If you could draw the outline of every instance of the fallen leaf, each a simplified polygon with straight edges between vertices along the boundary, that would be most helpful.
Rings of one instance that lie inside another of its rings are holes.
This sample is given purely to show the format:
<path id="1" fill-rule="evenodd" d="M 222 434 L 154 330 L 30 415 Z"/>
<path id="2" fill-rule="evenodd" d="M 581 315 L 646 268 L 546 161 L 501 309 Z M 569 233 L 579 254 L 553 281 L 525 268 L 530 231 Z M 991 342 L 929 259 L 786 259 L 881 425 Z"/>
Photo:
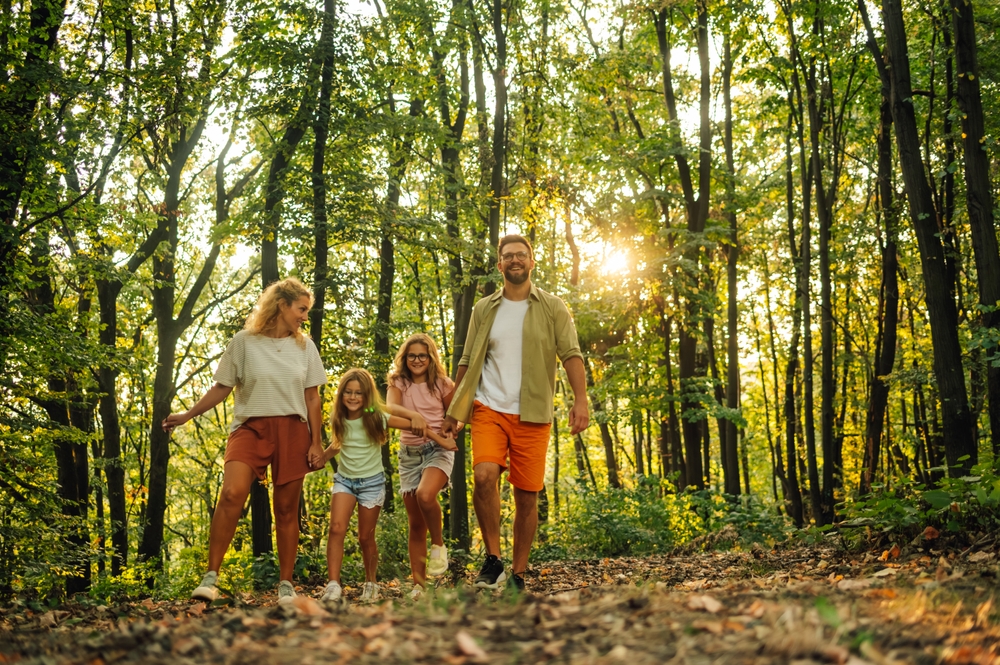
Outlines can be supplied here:
<path id="1" fill-rule="evenodd" d="M 839 590 L 846 591 L 862 589 L 867 588 L 873 584 L 873 579 L 845 579 L 838 582 L 837 587 Z"/>
<path id="2" fill-rule="evenodd" d="M 566 643 L 566 640 L 555 640 L 557 641 L 550 642 L 543 646 L 542 651 L 547 655 L 553 658 L 555 658 L 561 655 L 562 650 Z"/>
<path id="3" fill-rule="evenodd" d="M 149 610 L 154 610 L 154 605 L 153 601 L 149 598 L 144 598 L 140 604 L 144 607 Z"/>
<path id="4" fill-rule="evenodd" d="M 704 610 L 710 613 L 717 613 L 722 610 L 724 606 L 717 600 L 711 596 L 707 595 L 694 595 L 689 598 L 687 605 L 690 609 L 699 610 Z"/>
<path id="5" fill-rule="evenodd" d="M 356 630 L 358 634 L 368 640 L 370 640 L 381 635 L 387 631 L 392 627 L 392 621 L 386 621 Z"/>
<path id="6" fill-rule="evenodd" d="M 488 659 L 487 653 L 482 648 L 466 631 L 460 630 L 456 635 L 456 643 L 461 653 L 476 660 L 483 661 Z"/>
<path id="7" fill-rule="evenodd" d="M 879 571 L 878 571 L 871 576 L 875 578 L 879 578 L 886 577 L 891 575 L 895 575 L 898 573 L 897 569 L 893 568 L 885 568 Z"/>
<path id="8" fill-rule="evenodd" d="M 889 551 L 889 558 L 894 559 L 899 558 L 901 551 L 898 545 L 894 544 Z"/>
<path id="9" fill-rule="evenodd" d="M 199 602 L 191 606 L 187 610 L 188 614 L 196 617 L 200 617 L 203 613 L 207 605 L 203 602 Z"/>
<path id="10" fill-rule="evenodd" d="M 880 588 L 878 589 L 872 589 L 866 592 L 865 596 L 870 597 L 876 597 L 889 599 L 893 599 L 897 597 L 896 591 L 890 588 Z"/>
<path id="11" fill-rule="evenodd" d="M 995 553 L 982 551 L 980 551 L 970 554 L 968 558 L 970 562 L 977 563 L 989 561 L 993 559 L 996 556 Z"/>
<path id="12" fill-rule="evenodd" d="M 296 595 L 293 599 L 293 607 L 305 616 L 326 616 L 327 612 L 316 600 L 308 596 L 300 595 Z"/>
<path id="13" fill-rule="evenodd" d="M 57 623 L 56 617 L 54 611 L 50 611 L 45 613 L 40 617 L 39 622 L 40 627 L 45 628 L 52 628 L 56 627 Z"/>
<path id="14" fill-rule="evenodd" d="M 717 635 L 721 635 L 726 631 L 722 621 L 703 621 L 701 620 L 692 622 L 691 628 L 695 630 L 699 630 L 711 633 Z"/>
<path id="15" fill-rule="evenodd" d="M 933 540 L 939 538 L 939 531 L 935 527 L 931 526 L 927 526 L 923 532 L 923 536 L 925 540 Z"/>

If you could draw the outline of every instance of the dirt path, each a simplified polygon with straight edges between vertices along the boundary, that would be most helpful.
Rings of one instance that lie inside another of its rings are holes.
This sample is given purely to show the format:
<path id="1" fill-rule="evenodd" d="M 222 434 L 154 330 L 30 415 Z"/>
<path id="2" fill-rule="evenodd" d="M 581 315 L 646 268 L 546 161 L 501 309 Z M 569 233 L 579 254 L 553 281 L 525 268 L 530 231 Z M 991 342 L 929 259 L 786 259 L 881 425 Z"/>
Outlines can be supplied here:
<path id="1" fill-rule="evenodd" d="M 324 608 L 305 595 L 319 590 L 302 589 L 296 609 L 276 607 L 273 596 L 258 596 L 256 605 L 213 608 L 187 602 L 142 603 L 100 608 L 69 607 L 40 614 L 9 607 L 0 614 L 0 663 L 245 663 L 535 663 L 719 663 L 839 663 L 1000 664 L 1000 613 L 994 605 L 999 571 L 995 552 L 938 553 L 932 550 L 899 557 L 897 551 L 857 558 L 831 549 L 806 549 L 552 563 L 536 566 L 527 579 L 532 593 L 518 598 L 470 593 L 462 584 L 407 602 L 399 585 L 383 584 L 384 600 L 378 605 Z"/>

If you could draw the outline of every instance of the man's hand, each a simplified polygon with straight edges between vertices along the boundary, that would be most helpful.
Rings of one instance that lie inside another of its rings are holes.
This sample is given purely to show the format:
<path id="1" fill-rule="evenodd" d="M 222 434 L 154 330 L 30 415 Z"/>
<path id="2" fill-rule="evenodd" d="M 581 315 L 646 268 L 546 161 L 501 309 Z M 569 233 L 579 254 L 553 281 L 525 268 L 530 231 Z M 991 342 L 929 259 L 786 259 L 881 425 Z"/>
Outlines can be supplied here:
<path id="1" fill-rule="evenodd" d="M 571 435 L 575 435 L 586 429 L 589 425 L 589 411 L 586 402 L 575 402 L 569 413 L 569 420 Z"/>
<path id="2" fill-rule="evenodd" d="M 464 425 L 459 423 L 456 419 L 450 416 L 446 416 L 443 423 L 440 433 L 443 437 L 447 437 L 456 438 L 458 434 L 462 429 Z"/>

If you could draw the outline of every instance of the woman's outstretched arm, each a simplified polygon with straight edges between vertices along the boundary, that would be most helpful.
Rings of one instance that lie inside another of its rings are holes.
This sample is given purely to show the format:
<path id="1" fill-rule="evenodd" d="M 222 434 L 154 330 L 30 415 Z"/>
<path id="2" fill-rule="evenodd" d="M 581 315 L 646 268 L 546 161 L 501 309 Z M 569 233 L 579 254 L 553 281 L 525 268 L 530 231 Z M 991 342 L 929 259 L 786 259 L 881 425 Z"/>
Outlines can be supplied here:
<path id="1" fill-rule="evenodd" d="M 163 420 L 161 424 L 164 431 L 171 431 L 176 427 L 185 423 L 194 418 L 212 409 L 227 398 L 234 388 L 220 383 L 215 383 L 199 400 L 192 408 L 185 412 L 176 414 L 172 413 Z"/>

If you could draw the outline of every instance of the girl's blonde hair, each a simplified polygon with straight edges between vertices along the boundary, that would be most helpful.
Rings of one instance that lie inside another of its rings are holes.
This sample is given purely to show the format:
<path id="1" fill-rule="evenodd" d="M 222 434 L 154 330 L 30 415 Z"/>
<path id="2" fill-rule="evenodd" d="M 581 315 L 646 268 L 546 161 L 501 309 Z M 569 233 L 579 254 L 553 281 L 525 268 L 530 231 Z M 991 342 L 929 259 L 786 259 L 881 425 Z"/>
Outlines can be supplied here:
<path id="1" fill-rule="evenodd" d="M 281 302 L 289 307 L 303 297 L 308 297 L 311 307 L 313 300 L 313 294 L 296 277 L 290 277 L 270 284 L 261 294 L 254 308 L 248 317 L 244 329 L 253 334 L 262 334 L 274 327 L 281 312 Z M 305 337 L 299 329 L 293 332 L 297 344 L 301 347 L 305 348 Z"/>
<path id="2" fill-rule="evenodd" d="M 372 445 L 380 446 L 385 444 L 388 439 L 388 430 L 384 416 L 386 411 L 385 406 L 376 387 L 374 378 L 367 370 L 360 368 L 352 368 L 345 372 L 341 377 L 338 385 L 337 392 L 330 419 L 334 442 L 339 445 L 343 444 L 346 428 L 345 422 L 347 415 L 347 410 L 343 403 L 343 395 L 347 385 L 352 381 L 358 381 L 363 394 L 362 421 L 365 430 Z"/>
<path id="3" fill-rule="evenodd" d="M 406 340 L 397 352 L 392 367 L 387 376 L 387 384 L 392 386 L 397 379 L 402 379 L 408 387 L 413 381 L 413 376 L 406 362 L 406 357 L 412 344 L 421 344 L 426 346 L 429 357 L 427 372 L 427 378 L 428 388 L 432 395 L 438 392 L 438 379 L 447 376 L 447 372 L 440 359 L 436 344 L 432 337 L 424 333 L 415 333 Z"/>

